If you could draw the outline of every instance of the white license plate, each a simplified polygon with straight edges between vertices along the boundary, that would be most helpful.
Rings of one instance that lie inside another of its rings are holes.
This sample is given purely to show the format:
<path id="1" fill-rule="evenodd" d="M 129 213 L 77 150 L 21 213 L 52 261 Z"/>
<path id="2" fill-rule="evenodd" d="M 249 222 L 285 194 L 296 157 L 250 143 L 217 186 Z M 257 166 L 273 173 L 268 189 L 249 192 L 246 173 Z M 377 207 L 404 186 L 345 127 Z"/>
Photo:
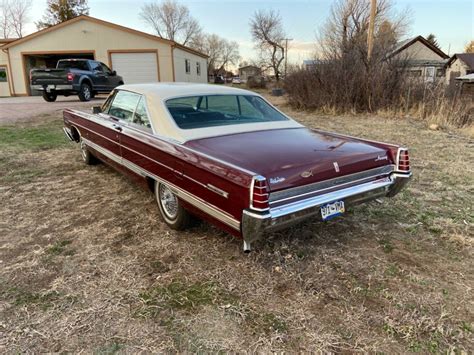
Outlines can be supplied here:
<path id="1" fill-rule="evenodd" d="M 55 85 L 47 85 L 46 90 L 47 92 L 51 92 L 51 90 L 55 89 Z"/>
<path id="2" fill-rule="evenodd" d="M 337 216 L 338 216 L 345 212 L 345 210 L 344 201 L 340 200 L 341 201 L 337 201 L 321 206 L 321 210 L 322 220 L 325 221 Z"/>

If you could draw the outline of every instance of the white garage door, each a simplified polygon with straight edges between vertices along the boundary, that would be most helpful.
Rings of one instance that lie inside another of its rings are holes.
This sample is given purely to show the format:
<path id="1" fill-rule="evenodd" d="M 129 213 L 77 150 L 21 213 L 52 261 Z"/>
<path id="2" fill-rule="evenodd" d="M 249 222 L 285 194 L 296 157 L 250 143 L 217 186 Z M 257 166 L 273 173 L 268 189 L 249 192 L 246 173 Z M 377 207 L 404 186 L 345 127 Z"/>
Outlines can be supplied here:
<path id="1" fill-rule="evenodd" d="M 126 84 L 158 82 L 158 76 L 157 57 L 156 53 L 112 53 L 111 56 L 113 70 L 117 71 L 117 74 L 123 77 L 125 85 Z"/>

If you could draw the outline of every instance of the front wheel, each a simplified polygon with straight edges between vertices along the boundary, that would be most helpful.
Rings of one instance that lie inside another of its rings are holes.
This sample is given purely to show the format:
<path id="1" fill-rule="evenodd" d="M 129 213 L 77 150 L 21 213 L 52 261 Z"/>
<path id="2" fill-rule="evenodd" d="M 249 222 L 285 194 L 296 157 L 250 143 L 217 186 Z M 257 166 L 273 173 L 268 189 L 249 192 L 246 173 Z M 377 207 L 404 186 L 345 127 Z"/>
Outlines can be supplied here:
<path id="1" fill-rule="evenodd" d="M 90 101 L 92 97 L 92 91 L 91 86 L 87 83 L 82 83 L 80 87 L 79 93 L 78 96 L 81 101 Z"/>
<path id="2" fill-rule="evenodd" d="M 186 228 L 190 225 L 191 221 L 191 216 L 188 211 L 183 208 L 178 198 L 171 190 L 168 186 L 162 183 L 157 182 L 155 185 L 155 195 L 160 211 L 162 217 L 167 225 L 173 229 L 178 230 L 182 230 Z"/>
<path id="3" fill-rule="evenodd" d="M 53 92 L 49 92 L 43 91 L 43 93 L 42 95 L 44 100 L 48 102 L 52 102 L 56 101 L 57 97 L 57 94 Z"/>

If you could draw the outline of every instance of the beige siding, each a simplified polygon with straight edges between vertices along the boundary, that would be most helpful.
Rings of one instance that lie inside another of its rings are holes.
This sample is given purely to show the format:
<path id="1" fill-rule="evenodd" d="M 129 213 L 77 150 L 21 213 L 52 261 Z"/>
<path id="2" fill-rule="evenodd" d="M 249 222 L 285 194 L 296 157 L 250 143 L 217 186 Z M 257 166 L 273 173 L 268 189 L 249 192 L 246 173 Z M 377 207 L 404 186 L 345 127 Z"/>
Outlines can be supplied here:
<path id="1" fill-rule="evenodd" d="M 191 53 L 178 48 L 173 49 L 174 63 L 175 81 L 180 82 L 194 82 L 207 83 L 207 59 L 201 57 Z M 190 72 L 186 74 L 185 65 L 186 59 L 190 61 Z M 197 63 L 200 63 L 201 71 L 200 75 L 197 74 Z"/>
<path id="2" fill-rule="evenodd" d="M 85 19 L 78 21 L 41 35 L 14 46 L 9 49 L 16 94 L 27 94 L 25 82 L 22 57 L 21 53 L 32 52 L 50 52 L 85 51 L 90 50 L 95 52 L 95 59 L 110 65 L 108 50 L 119 49 L 117 50 L 158 49 L 159 67 L 160 77 L 161 81 L 173 81 L 171 50 L 169 44 L 141 36 L 137 34 L 117 29 Z"/>
<path id="3" fill-rule="evenodd" d="M 2 45 L 0 43 L 0 68 L 5 69 L 7 73 L 7 82 L 0 82 L 0 97 L 10 96 L 10 91 L 9 87 L 10 83 L 9 82 L 10 78 L 10 74 L 8 70 L 8 63 L 7 54 L 2 51 L 1 49 Z"/>
<path id="4" fill-rule="evenodd" d="M 462 76 L 467 74 L 468 67 L 460 60 L 456 58 L 447 69 L 446 72 L 446 84 L 450 84 L 457 77 Z"/>
<path id="5" fill-rule="evenodd" d="M 417 60 L 437 60 L 441 61 L 445 59 L 444 58 L 419 41 L 417 41 L 401 52 L 398 57 L 402 59 Z"/>

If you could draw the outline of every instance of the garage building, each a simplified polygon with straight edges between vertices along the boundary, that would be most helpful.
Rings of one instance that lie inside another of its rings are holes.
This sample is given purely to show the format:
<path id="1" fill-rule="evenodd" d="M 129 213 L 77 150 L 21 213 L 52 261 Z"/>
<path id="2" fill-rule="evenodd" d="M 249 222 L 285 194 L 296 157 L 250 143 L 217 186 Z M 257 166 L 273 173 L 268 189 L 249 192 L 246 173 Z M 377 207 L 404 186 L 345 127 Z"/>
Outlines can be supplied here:
<path id="1" fill-rule="evenodd" d="M 34 94 L 30 87 L 29 73 L 32 68 L 54 68 L 58 59 L 73 58 L 86 58 L 98 60 L 104 63 L 123 77 L 125 83 L 164 82 L 176 81 L 185 82 L 207 82 L 207 55 L 172 41 L 85 15 L 83 15 L 16 40 L 0 40 L 0 96 L 26 96 Z"/>

